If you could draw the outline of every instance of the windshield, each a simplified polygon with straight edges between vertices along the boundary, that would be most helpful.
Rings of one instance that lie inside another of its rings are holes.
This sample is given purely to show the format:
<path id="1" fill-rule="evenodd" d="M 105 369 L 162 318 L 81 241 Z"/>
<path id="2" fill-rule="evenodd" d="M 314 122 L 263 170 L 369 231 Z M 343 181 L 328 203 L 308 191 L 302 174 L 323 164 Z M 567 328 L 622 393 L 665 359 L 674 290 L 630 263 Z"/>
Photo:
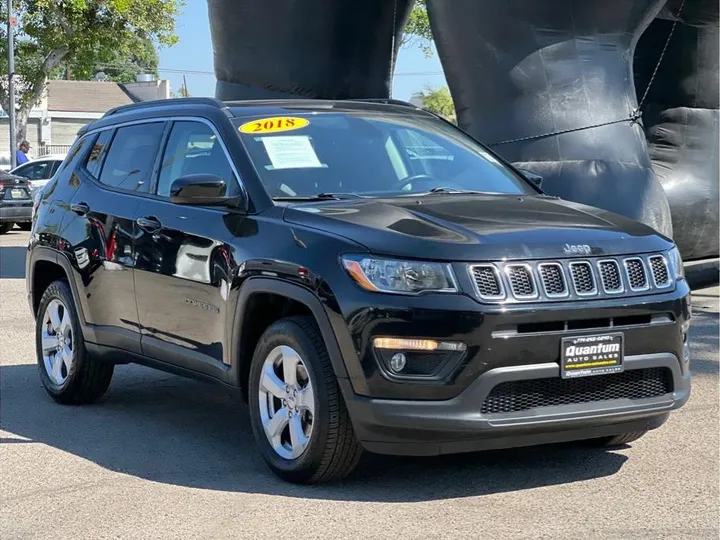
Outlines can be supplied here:
<path id="1" fill-rule="evenodd" d="M 343 112 L 304 112 L 287 116 L 239 118 L 235 120 L 242 139 L 266 188 L 272 197 L 277 199 L 314 197 L 324 193 L 350 196 L 389 197 L 443 191 L 468 191 L 507 194 L 535 194 L 534 190 L 521 178 L 479 145 L 461 132 L 434 118 L 394 114 Z"/>

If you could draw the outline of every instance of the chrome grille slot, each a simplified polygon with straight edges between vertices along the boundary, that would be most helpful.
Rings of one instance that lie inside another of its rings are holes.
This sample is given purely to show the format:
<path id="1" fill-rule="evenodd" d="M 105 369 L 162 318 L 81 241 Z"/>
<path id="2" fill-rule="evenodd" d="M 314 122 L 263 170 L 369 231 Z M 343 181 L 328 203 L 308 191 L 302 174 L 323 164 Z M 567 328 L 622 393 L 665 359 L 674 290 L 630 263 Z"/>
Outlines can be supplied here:
<path id="1" fill-rule="evenodd" d="M 590 263 L 586 261 L 570 262 L 569 264 L 570 272 L 574 288 L 577 295 L 582 296 L 594 295 L 597 294 L 597 289 L 594 277 Z"/>
<path id="2" fill-rule="evenodd" d="M 512 265 L 506 265 L 505 270 L 510 286 L 511 291 L 514 297 L 521 299 L 533 298 L 537 297 L 537 290 L 530 266 L 523 264 L 522 265 L 514 264 Z"/>
<path id="3" fill-rule="evenodd" d="M 538 266 L 540 278 L 546 295 L 551 298 L 568 296 L 569 293 L 563 269 L 559 263 L 540 263 Z"/>
<path id="4" fill-rule="evenodd" d="M 496 267 L 492 265 L 476 265 L 470 267 L 470 273 L 476 289 L 477 294 L 483 299 L 503 299 L 505 296 L 504 288 L 498 271 Z"/>
<path id="5" fill-rule="evenodd" d="M 598 267 L 603 289 L 606 293 L 615 294 L 623 292 L 624 288 L 618 263 L 614 260 L 602 260 L 598 262 Z"/>
<path id="6" fill-rule="evenodd" d="M 643 291 L 649 289 L 649 283 L 643 260 L 637 257 L 625 259 L 624 264 L 630 289 L 633 291 Z"/>
<path id="7" fill-rule="evenodd" d="M 664 288 L 670 286 L 671 282 L 670 279 L 670 275 L 667 262 L 664 256 L 660 255 L 655 255 L 648 258 L 655 287 L 660 288 Z"/>

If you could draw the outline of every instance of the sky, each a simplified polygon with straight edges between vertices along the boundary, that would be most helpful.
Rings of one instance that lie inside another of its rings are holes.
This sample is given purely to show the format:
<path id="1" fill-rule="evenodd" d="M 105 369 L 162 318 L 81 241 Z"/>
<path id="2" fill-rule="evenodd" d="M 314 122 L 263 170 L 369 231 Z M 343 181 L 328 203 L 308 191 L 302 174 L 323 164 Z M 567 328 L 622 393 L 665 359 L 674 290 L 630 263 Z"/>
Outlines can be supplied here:
<path id="1" fill-rule="evenodd" d="M 180 41 L 175 47 L 160 49 L 160 67 L 159 74 L 161 78 L 170 80 L 172 91 L 176 92 L 183 85 L 183 74 L 186 78 L 189 92 L 193 96 L 213 96 L 215 89 L 215 78 L 213 72 L 213 53 L 208 20 L 207 3 L 201 0 L 192 0 L 183 8 L 184 12 L 176 22 L 176 31 Z M 415 92 L 421 91 L 426 85 L 436 88 L 446 85 L 437 53 L 427 59 L 419 47 L 406 47 L 401 50 L 397 62 L 393 84 L 393 97 L 397 99 L 409 100 Z"/>

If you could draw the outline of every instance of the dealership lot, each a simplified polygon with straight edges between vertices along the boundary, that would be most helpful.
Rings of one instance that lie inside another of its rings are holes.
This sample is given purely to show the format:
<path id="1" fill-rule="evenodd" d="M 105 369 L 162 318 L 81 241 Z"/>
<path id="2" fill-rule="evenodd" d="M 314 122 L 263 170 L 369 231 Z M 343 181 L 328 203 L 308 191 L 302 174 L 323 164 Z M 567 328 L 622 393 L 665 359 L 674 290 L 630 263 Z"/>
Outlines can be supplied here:
<path id="1" fill-rule="evenodd" d="M 570 445 L 424 459 L 368 457 L 355 474 L 342 484 L 307 488 L 282 483 L 267 471 L 254 447 L 246 411 L 235 395 L 216 387 L 135 366 L 119 366 L 108 393 L 98 405 L 80 408 L 56 406 L 43 392 L 36 372 L 32 321 L 25 297 L 24 262 L 27 234 L 16 229 L 0 239 L 0 517 L 1 538 L 266 538 L 284 536 L 315 538 L 718 538 L 718 519 L 718 286 L 695 289 L 692 340 L 694 381 L 691 401 L 661 428 L 625 449 L 605 451 Z"/>

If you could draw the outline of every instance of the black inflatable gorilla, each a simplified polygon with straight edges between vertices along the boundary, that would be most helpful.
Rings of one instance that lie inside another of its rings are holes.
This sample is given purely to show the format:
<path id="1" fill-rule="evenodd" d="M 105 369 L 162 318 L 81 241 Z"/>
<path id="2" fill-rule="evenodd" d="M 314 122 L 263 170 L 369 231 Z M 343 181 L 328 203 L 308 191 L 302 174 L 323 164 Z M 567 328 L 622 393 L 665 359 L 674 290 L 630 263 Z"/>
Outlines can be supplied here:
<path id="1" fill-rule="evenodd" d="M 643 119 L 654 169 L 667 195 L 671 210 L 674 237 L 687 261 L 717 254 L 719 222 L 718 175 L 719 146 L 718 37 L 719 4 L 716 0 L 670 0 L 660 14 L 643 34 L 638 44 L 635 57 L 635 81 L 639 91 L 646 88 L 666 41 L 667 50 L 648 93 L 643 115 Z M 668 43 L 667 39 L 672 30 L 674 34 Z"/>
<path id="2" fill-rule="evenodd" d="M 547 192 L 636 218 L 675 238 L 686 260 L 718 255 L 718 1 L 712 0 L 642 0 L 565 0 L 426 0 L 438 50 L 456 106 L 460 126 L 510 160 L 543 175 Z M 302 97 L 340 99 L 389 97 L 393 65 L 413 0 L 365 0 L 361 2 L 339 2 L 331 0 L 208 0 L 215 57 L 218 97 L 225 100 L 282 97 Z M 665 56 L 644 103 L 641 123 L 637 108 L 666 42 L 674 19 L 678 19 Z M 638 43 L 636 64 L 633 78 L 633 60 Z"/>

